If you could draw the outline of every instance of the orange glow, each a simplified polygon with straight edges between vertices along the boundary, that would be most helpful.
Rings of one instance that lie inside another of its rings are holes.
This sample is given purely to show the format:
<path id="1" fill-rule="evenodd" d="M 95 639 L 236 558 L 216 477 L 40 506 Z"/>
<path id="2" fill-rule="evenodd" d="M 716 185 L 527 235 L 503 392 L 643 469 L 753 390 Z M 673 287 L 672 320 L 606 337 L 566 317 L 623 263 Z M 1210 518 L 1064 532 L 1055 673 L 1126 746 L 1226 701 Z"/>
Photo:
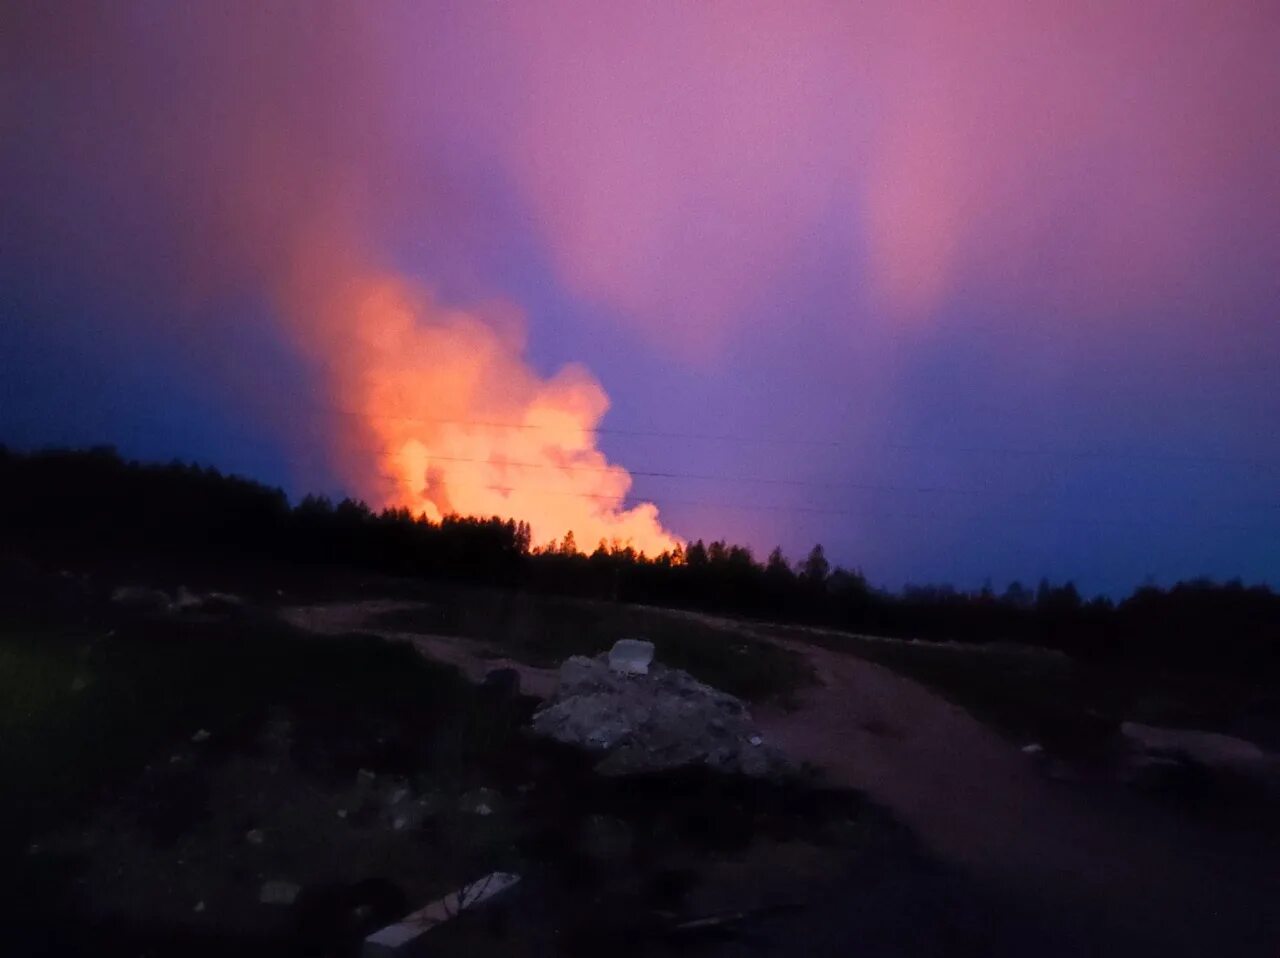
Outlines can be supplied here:
<path id="1" fill-rule="evenodd" d="M 403 507 L 434 520 L 449 514 L 510 518 L 529 522 L 534 545 L 546 545 L 572 531 L 576 543 L 589 552 L 602 540 L 656 555 L 680 544 L 660 523 L 656 506 L 648 503 L 622 508 L 632 482 L 625 468 L 610 464 L 595 446 L 595 431 L 609 404 L 600 384 L 582 366 L 570 365 L 544 380 L 523 361 L 523 326 L 509 308 L 462 310 L 447 308 L 400 277 L 383 277 L 354 281 L 322 309 L 300 307 L 315 296 L 315 288 L 291 310 L 301 340 L 329 372 L 331 393 L 341 402 L 340 417 L 351 426 L 335 435 L 334 452 L 340 472 L 374 506 Z M 311 264 L 311 279 L 324 274 Z"/>

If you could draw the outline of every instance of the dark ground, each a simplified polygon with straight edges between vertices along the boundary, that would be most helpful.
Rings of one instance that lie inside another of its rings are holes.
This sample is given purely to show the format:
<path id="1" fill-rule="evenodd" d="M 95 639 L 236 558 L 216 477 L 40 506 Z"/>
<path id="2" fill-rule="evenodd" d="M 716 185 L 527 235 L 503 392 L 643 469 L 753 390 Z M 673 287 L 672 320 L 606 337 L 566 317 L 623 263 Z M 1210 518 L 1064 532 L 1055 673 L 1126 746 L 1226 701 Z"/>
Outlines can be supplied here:
<path id="1" fill-rule="evenodd" d="M 1020 892 L 933 862 L 904 829 L 858 794 L 805 783 L 771 784 L 691 772 L 618 783 L 595 777 L 578 755 L 528 740 L 520 730 L 534 703 L 493 694 L 399 646 L 361 635 L 321 640 L 285 628 L 273 614 L 280 602 L 402 594 L 429 603 L 441 632 L 486 638 L 537 662 L 602 647 L 626 632 L 655 633 L 663 657 L 751 698 L 779 701 L 811 676 L 793 658 L 740 635 L 737 640 L 640 610 L 503 596 L 365 578 L 330 569 L 241 571 L 89 568 L 66 572 L 10 560 L 0 571 L 0 855 L 5 955 L 355 955 L 362 934 L 490 870 L 515 870 L 525 880 L 505 897 L 430 934 L 431 954 L 487 955 L 654 955 L 692 951 L 710 955 L 1133 955 L 1157 953 L 1158 929 L 1134 941 L 1076 902 L 1032 906 Z M 125 609 L 108 598 L 123 583 L 234 591 L 246 597 L 244 605 L 181 615 Z M 303 886 L 298 903 L 286 908 L 258 904 L 258 887 L 270 878 L 287 878 Z M 749 917 L 706 932 L 679 930 L 690 918 L 746 911 Z M 436 630 L 436 620 L 396 625 Z M 473 812 L 479 794 L 493 814 Z"/>

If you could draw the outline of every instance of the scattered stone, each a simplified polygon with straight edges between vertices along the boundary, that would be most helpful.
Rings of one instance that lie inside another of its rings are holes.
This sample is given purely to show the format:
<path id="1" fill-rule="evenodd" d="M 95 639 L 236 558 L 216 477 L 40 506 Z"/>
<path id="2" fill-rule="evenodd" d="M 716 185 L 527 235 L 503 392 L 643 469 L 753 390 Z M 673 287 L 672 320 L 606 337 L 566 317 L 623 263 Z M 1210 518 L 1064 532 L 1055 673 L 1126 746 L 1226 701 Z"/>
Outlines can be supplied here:
<path id="1" fill-rule="evenodd" d="M 406 816 L 396 816 L 392 822 L 392 828 L 397 831 L 404 830 L 408 823 Z"/>
<path id="2" fill-rule="evenodd" d="M 246 832 L 245 838 L 250 844 L 260 846 L 265 842 L 265 833 L 260 829 L 255 828 Z"/>
<path id="3" fill-rule="evenodd" d="M 211 733 L 204 729 L 199 729 L 192 737 L 191 741 L 198 744 L 208 741 L 211 737 Z"/>
<path id="4" fill-rule="evenodd" d="M 512 887 L 520 881 L 520 876 L 513 874 L 496 872 L 467 885 L 419 910 L 408 915 L 399 922 L 381 929 L 366 938 L 362 952 L 363 958 L 381 958 L 385 956 L 407 954 L 409 944 L 434 927 L 448 921 L 464 911 L 477 906 Z"/>
<path id="5" fill-rule="evenodd" d="M 599 754 L 598 773 L 609 775 L 625 775 L 667 770 L 701 764 L 725 772 L 762 776 L 785 772 L 789 766 L 782 756 L 764 745 L 743 701 L 695 680 L 686 672 L 653 664 L 646 674 L 620 673 L 611 666 L 609 655 L 593 657 L 574 656 L 561 666 L 559 688 L 554 698 L 533 716 L 532 725 L 534 733 Z"/>
<path id="6" fill-rule="evenodd" d="M 628 675 L 647 675 L 654 656 L 654 647 L 651 642 L 633 639 L 621 639 L 616 642 L 608 654 L 609 668 L 616 673 Z"/>
<path id="7" fill-rule="evenodd" d="M 393 805 L 397 805 L 409 796 L 409 789 L 405 787 L 400 787 L 393 790 L 390 794 L 388 800 L 388 804 Z"/>
<path id="8" fill-rule="evenodd" d="M 259 895 L 259 902 L 263 904 L 289 906 L 293 905 L 301 891 L 300 885 L 286 880 L 269 880 L 262 884 Z"/>
<path id="9" fill-rule="evenodd" d="M 497 791 L 486 787 L 477 789 L 467 793 L 459 798 L 459 808 L 465 812 L 482 816 L 487 816 L 493 814 L 495 808 L 500 804 L 501 796 Z"/>

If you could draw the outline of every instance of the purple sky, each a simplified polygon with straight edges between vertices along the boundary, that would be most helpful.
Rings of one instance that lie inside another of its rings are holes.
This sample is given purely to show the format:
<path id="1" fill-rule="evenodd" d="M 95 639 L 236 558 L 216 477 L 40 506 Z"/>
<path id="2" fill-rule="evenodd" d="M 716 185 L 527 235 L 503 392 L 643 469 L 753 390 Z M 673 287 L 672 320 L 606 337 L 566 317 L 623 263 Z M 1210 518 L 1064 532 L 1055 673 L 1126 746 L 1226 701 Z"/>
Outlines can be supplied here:
<path id="1" fill-rule="evenodd" d="M 196 458 L 302 491 L 350 492 L 427 511 L 509 511 L 531 520 L 544 540 L 573 527 L 581 546 L 608 535 L 649 544 L 711 536 L 799 554 L 815 541 L 878 583 L 1071 578 L 1090 593 L 1197 575 L 1280 581 L 1280 13 L 1251 3 L 654 3 L 227 3 L 8 3 L 0 14 L 0 440 L 17 444 L 114 442 L 131 455 Z"/>

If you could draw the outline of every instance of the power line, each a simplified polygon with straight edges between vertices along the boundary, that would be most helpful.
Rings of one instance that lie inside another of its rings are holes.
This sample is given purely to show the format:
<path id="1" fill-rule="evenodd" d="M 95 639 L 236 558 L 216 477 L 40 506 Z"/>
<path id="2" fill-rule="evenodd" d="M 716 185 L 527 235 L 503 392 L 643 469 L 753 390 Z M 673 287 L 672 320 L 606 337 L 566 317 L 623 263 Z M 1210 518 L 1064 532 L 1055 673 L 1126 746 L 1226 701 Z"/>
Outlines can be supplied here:
<path id="1" fill-rule="evenodd" d="M 1230 465 L 1254 467 L 1280 467 L 1280 459 L 1096 449 L 1059 449 L 1029 446 L 956 446 L 903 442 L 871 443 L 872 448 L 952 454 L 1079 459 L 1109 459 L 1191 464 Z M 587 435 L 610 435 L 704 441 L 722 441 L 749 444 L 789 444 L 836 448 L 850 445 L 847 440 L 788 437 L 690 433 L 656 430 L 643 430 L 609 427 L 593 427 L 580 430 Z M 544 424 L 399 415 L 357 412 L 326 405 L 318 405 L 312 408 L 343 416 L 383 421 L 466 426 L 527 431 L 555 430 L 559 427 Z"/>
<path id="2" fill-rule="evenodd" d="M 943 493 L 963 495 L 979 495 L 982 490 L 949 488 L 945 487 L 914 487 L 814 480 L 764 478 L 760 477 L 686 473 L 632 469 L 619 465 L 598 467 L 501 460 L 486 458 L 457 457 L 431 454 L 430 459 L 436 461 L 490 465 L 500 469 L 505 467 L 545 469 L 573 473 L 605 473 L 621 470 L 634 477 L 708 481 L 739 482 L 795 486 L 816 486 L 832 488 L 847 488 L 871 491 L 922 493 Z"/>

